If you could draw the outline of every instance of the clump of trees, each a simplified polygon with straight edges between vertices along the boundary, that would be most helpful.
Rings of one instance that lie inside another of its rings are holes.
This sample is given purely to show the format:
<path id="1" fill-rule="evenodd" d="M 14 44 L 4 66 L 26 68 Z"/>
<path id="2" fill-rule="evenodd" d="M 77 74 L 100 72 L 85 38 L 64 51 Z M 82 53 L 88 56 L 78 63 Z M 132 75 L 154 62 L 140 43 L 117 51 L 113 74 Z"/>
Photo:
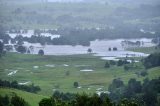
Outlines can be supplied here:
<path id="1" fill-rule="evenodd" d="M 118 60 L 117 62 L 113 60 L 106 61 L 105 66 L 103 67 L 108 68 L 112 65 L 113 67 L 113 65 L 122 66 L 124 65 L 124 69 L 127 70 L 131 67 L 127 64 L 129 64 L 131 63 L 124 59 L 124 60 L 119 59 L 121 60 Z"/>
<path id="2" fill-rule="evenodd" d="M 120 79 L 114 79 L 112 83 L 110 84 L 109 89 L 110 93 L 109 96 L 111 100 L 118 102 L 122 98 L 126 98 L 130 100 L 132 99 L 136 99 L 140 105 L 141 106 L 145 105 L 146 106 L 157 106 L 159 102 L 160 102 L 158 98 L 159 98 L 160 88 L 160 76 L 158 79 L 154 79 L 150 80 L 146 78 L 143 82 L 142 84 L 141 82 L 136 80 L 137 79 L 133 79 L 133 78 L 129 80 L 127 85 L 124 85 L 124 82 Z"/>
<path id="3" fill-rule="evenodd" d="M 155 54 L 151 54 L 143 60 L 141 61 L 143 61 L 143 65 L 144 65 L 146 69 L 154 67 L 160 66 L 160 53 L 153 53 Z"/>
<path id="4" fill-rule="evenodd" d="M 6 87 L 18 89 L 23 90 L 29 92 L 36 93 L 41 90 L 39 86 L 35 86 L 33 83 L 30 85 L 19 85 L 17 81 L 14 81 L 10 82 L 5 80 L 1 80 L 0 78 L 0 87 Z"/>
<path id="5" fill-rule="evenodd" d="M 18 52 L 22 53 L 26 53 L 27 51 L 26 47 L 21 45 L 17 47 L 16 50 Z"/>
<path id="6" fill-rule="evenodd" d="M 127 64 L 131 63 L 129 62 L 128 61 L 124 59 L 125 60 L 118 60 L 117 65 L 118 66 L 122 66 L 126 64 Z"/>
<path id="7" fill-rule="evenodd" d="M 22 98 L 18 96 L 15 94 L 13 94 L 15 95 L 10 98 L 8 95 L 5 95 L 4 97 L 0 95 L 0 106 L 29 106 L 27 102 Z"/>

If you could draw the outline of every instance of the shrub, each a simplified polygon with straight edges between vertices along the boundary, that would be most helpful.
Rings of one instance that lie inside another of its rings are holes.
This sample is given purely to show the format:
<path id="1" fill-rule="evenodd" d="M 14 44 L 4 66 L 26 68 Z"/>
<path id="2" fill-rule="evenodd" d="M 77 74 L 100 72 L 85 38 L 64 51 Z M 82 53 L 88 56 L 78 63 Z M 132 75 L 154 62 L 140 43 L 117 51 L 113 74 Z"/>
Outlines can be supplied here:
<path id="1" fill-rule="evenodd" d="M 109 65 L 108 60 L 105 64 L 105 68 L 109 68 L 110 67 L 110 63 Z"/>
<path id="2" fill-rule="evenodd" d="M 74 84 L 73 84 L 76 89 L 79 85 L 78 82 L 74 82 Z"/>

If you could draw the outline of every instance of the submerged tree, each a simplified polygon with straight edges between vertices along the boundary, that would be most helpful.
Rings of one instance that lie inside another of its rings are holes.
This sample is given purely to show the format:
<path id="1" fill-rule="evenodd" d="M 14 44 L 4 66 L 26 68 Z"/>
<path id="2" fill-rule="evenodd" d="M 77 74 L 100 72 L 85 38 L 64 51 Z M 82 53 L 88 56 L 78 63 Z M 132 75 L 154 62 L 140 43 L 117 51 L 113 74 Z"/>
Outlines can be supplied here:
<path id="1" fill-rule="evenodd" d="M 21 53 L 26 53 L 27 50 L 26 47 L 22 46 L 18 46 L 16 50 Z"/>
<path id="2" fill-rule="evenodd" d="M 92 49 L 90 47 L 87 51 L 88 53 L 92 53 Z"/>
<path id="3" fill-rule="evenodd" d="M 42 56 L 44 55 L 44 51 L 42 50 L 43 49 L 39 50 L 38 54 Z"/>

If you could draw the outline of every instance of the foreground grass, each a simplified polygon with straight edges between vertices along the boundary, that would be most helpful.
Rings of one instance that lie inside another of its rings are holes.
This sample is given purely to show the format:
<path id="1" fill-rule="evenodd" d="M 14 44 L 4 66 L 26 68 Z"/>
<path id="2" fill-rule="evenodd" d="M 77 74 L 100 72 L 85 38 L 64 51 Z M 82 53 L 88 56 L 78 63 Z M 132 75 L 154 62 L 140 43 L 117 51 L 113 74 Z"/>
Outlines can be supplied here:
<path id="1" fill-rule="evenodd" d="M 4 96 L 7 95 L 10 97 L 14 95 L 15 94 L 16 94 L 21 97 L 28 103 L 29 103 L 30 106 L 38 106 L 38 104 L 42 98 L 48 98 L 46 97 L 41 95 L 30 93 L 27 92 L 14 89 L 4 88 L 0 88 L 0 95 Z"/>
<path id="2" fill-rule="evenodd" d="M 81 55 L 59 56 L 48 56 L 28 55 L 24 54 L 8 53 L 6 56 L 0 59 L 0 78 L 4 80 L 8 80 L 11 81 L 16 80 L 19 82 L 24 82 L 29 81 L 34 84 L 40 86 L 42 90 L 38 93 L 44 95 L 51 96 L 54 91 L 57 90 L 64 92 L 81 93 L 81 92 L 94 93 L 96 92 L 96 89 L 101 88 L 105 91 L 109 89 L 107 88 L 114 78 L 121 78 L 126 84 L 130 78 L 135 78 L 142 81 L 145 77 L 141 77 L 140 77 L 135 74 L 136 72 L 144 70 L 144 69 L 141 63 L 136 63 L 137 67 L 136 69 L 128 71 L 124 71 L 123 67 L 111 66 L 113 67 L 108 68 L 104 68 L 105 64 L 106 61 L 88 54 L 86 55 Z M 155 69 L 148 70 L 149 74 L 147 77 L 151 78 L 155 78 L 160 75 L 159 71 L 160 69 L 159 67 Z M 76 80 L 82 88 L 74 88 L 73 84 Z M 81 72 L 82 69 L 91 69 L 95 71 L 89 72 Z M 18 70 L 17 73 L 10 76 L 7 74 L 15 70 Z M 56 67 L 48 67 L 45 65 L 53 65 Z M 34 68 L 34 66 L 38 66 L 38 68 Z"/>

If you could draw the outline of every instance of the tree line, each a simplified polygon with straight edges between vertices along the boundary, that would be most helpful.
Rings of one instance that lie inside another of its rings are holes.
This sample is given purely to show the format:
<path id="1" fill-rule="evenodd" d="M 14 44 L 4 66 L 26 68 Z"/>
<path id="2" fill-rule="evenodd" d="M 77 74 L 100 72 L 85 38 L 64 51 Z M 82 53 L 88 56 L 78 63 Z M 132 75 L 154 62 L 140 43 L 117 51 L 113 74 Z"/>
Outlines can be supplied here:
<path id="1" fill-rule="evenodd" d="M 128 38 L 133 38 L 134 35 L 134 38 L 140 38 L 144 37 L 151 38 L 158 36 L 158 33 L 155 33 L 154 35 L 148 32 L 144 33 L 139 31 L 140 30 L 134 27 L 124 25 L 122 28 L 122 24 L 120 28 L 120 26 L 115 27 L 115 29 L 105 28 L 97 30 L 96 28 L 88 29 L 67 28 L 60 28 L 56 30 L 50 30 L 46 31 L 37 29 L 34 30 L 34 34 L 30 37 L 23 37 L 22 34 L 24 34 L 19 32 L 21 31 L 13 31 L 15 32 L 9 31 L 9 32 L 13 33 L 17 33 L 17 36 L 14 38 L 12 38 L 7 34 L 3 30 L 0 34 L 0 39 L 2 39 L 4 44 L 8 44 L 10 40 L 14 45 L 16 43 L 20 45 L 22 45 L 24 41 L 26 41 L 32 43 L 39 43 L 42 45 L 48 44 L 51 45 L 73 45 L 71 46 L 79 45 L 88 46 L 90 45 L 90 41 L 93 41 L 97 39 L 101 40 L 104 39 L 109 39 Z M 58 38 L 56 38 L 52 39 L 51 37 L 43 36 L 44 31 L 46 33 L 50 33 L 54 35 L 55 34 L 57 34 L 62 35 Z M 27 32 L 26 30 L 24 33 Z"/>
<path id="2" fill-rule="evenodd" d="M 89 95 L 84 93 L 82 94 L 74 94 L 74 99 L 69 100 L 65 101 L 64 101 L 60 98 L 55 97 L 53 96 L 49 98 L 45 98 L 43 99 L 39 102 L 39 106 L 138 106 L 138 103 L 137 105 L 136 101 L 124 99 L 122 100 L 118 103 L 116 103 L 112 101 L 106 96 L 104 97 L 96 95 L 98 94 Z M 66 95 L 68 95 L 67 93 Z"/>
<path id="3" fill-rule="evenodd" d="M 10 82 L 5 80 L 1 80 L 0 78 L 0 87 L 4 87 L 13 88 L 25 91 L 35 93 L 39 92 L 41 90 L 39 86 L 35 86 L 33 83 L 30 85 L 19 85 L 17 81 L 14 81 Z"/>

